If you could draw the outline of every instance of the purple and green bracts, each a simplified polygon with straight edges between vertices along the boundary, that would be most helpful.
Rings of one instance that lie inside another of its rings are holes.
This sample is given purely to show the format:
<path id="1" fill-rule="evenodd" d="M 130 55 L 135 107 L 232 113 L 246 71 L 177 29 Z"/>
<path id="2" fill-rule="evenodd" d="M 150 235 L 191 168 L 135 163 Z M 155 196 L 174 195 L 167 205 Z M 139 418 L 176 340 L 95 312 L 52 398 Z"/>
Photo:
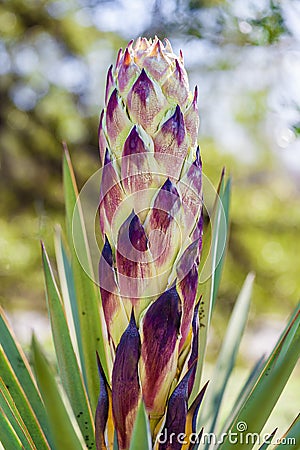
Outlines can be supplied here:
<path id="1" fill-rule="evenodd" d="M 202 168 L 197 138 L 199 123 L 197 104 L 197 89 L 191 94 L 182 55 L 176 56 L 167 40 L 163 43 L 156 38 L 152 41 L 140 37 L 135 43 L 130 42 L 124 52 L 120 49 L 115 67 L 108 70 L 104 110 L 100 116 L 99 143 L 102 172 L 99 209 L 100 227 L 104 243 L 99 265 L 99 284 L 109 343 L 114 362 L 110 379 L 106 380 L 100 366 L 100 394 L 96 416 L 97 450 L 110 448 L 110 438 L 105 437 L 105 428 L 114 427 L 120 450 L 129 449 L 131 435 L 139 402 L 143 399 L 149 419 L 154 448 L 174 450 L 180 448 L 174 444 L 160 444 L 156 441 L 158 433 L 167 428 L 167 432 L 193 432 L 192 417 L 202 397 L 188 410 L 188 402 L 195 376 L 195 362 L 198 356 L 198 307 L 200 298 L 196 298 L 198 282 L 198 268 L 201 254 L 203 221 L 202 188 Z"/>

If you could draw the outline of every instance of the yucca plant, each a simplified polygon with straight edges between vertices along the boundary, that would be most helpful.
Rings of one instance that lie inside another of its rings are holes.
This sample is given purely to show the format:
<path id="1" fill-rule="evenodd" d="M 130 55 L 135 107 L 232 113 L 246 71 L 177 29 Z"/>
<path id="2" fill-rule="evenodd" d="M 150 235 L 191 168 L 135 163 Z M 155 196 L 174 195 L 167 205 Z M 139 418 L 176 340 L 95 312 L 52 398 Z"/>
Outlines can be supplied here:
<path id="1" fill-rule="evenodd" d="M 58 284 L 43 245 L 42 252 L 48 307 L 57 362 L 57 372 L 47 361 L 37 339 L 33 336 L 30 364 L 18 343 L 2 311 L 0 325 L 1 347 L 1 412 L 0 437 L 4 449 L 95 449 L 127 450 L 219 448 L 223 450 L 231 448 L 250 449 L 256 443 L 251 439 L 242 439 L 246 433 L 259 435 L 298 360 L 300 348 L 299 307 L 295 311 L 268 359 L 259 361 L 251 373 L 241 392 L 236 394 L 236 403 L 220 430 L 219 421 L 223 396 L 233 368 L 248 314 L 253 275 L 248 276 L 236 302 L 208 389 L 202 374 L 209 327 L 219 285 L 228 230 L 230 184 L 223 171 L 209 222 L 204 220 L 203 181 L 202 167 L 197 139 L 199 121 L 197 109 L 197 90 L 190 92 L 182 55 L 176 57 L 168 41 L 155 40 L 139 39 L 118 54 L 116 65 L 108 70 L 105 106 L 100 118 L 99 141 L 101 166 L 100 199 L 96 207 L 99 211 L 99 261 L 98 274 L 94 275 L 90 248 L 86 232 L 86 220 L 67 149 L 64 154 L 63 165 L 66 212 L 66 239 L 58 227 L 55 238 Z M 299 421 L 297 417 L 285 436 L 291 443 L 300 438 Z M 270 439 L 259 448 L 268 448 Z"/>

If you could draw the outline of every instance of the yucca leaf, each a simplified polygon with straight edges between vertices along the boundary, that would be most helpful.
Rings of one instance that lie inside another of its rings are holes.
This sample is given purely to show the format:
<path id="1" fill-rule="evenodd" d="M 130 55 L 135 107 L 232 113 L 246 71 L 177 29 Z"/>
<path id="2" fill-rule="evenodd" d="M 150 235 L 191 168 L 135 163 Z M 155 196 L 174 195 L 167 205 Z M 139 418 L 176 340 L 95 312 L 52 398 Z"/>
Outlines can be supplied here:
<path id="1" fill-rule="evenodd" d="M 36 375 L 37 381 L 46 409 L 49 423 L 53 437 L 55 450 L 67 450 L 65 449 L 79 450 L 83 450 L 83 443 L 75 431 L 74 427 L 75 417 L 72 422 L 69 408 L 68 411 L 62 399 L 62 398 L 54 375 L 37 341 L 33 335 L 32 341 L 33 363 Z"/>
<path id="2" fill-rule="evenodd" d="M 231 433 L 238 433 L 238 423 L 245 422 L 247 425 L 247 433 L 260 433 L 264 425 L 275 405 L 294 367 L 298 360 L 300 351 L 300 319 L 299 306 L 297 306 L 287 326 L 269 358 L 257 382 L 231 424 L 230 429 Z M 232 445 L 227 436 L 224 442 L 220 445 L 219 449 L 226 450 L 231 449 Z M 240 450 L 247 450 L 251 448 L 251 442 L 240 444 Z"/>
<path id="3" fill-rule="evenodd" d="M 228 381 L 234 367 L 237 354 L 248 316 L 250 302 L 254 276 L 253 274 L 249 274 L 241 290 L 232 313 L 222 345 L 206 395 L 202 411 L 198 421 L 199 424 L 198 433 L 201 426 L 205 425 L 205 429 L 209 432 L 214 432 L 222 401 Z"/>
<path id="4" fill-rule="evenodd" d="M 221 176 L 215 200 L 210 224 L 204 232 L 205 237 L 203 241 L 203 245 L 201 259 L 199 266 L 199 281 L 196 298 L 201 298 L 199 310 L 200 321 L 199 338 L 199 356 L 197 364 L 194 386 L 189 399 L 189 406 L 192 404 L 200 390 L 203 365 L 205 355 L 207 339 L 211 315 L 220 279 L 223 259 L 222 251 L 225 251 L 225 247 L 228 231 L 228 209 L 230 193 L 230 185 L 228 181 L 225 187 L 225 171 L 223 170 Z M 223 204 L 223 200 L 226 207 L 227 214 L 226 216 Z"/>
<path id="5" fill-rule="evenodd" d="M 214 236 L 215 254 L 215 259 L 214 263 L 215 267 L 215 272 L 213 272 L 212 308 L 214 307 L 215 302 L 217 295 L 220 283 L 224 261 L 226 251 L 226 247 L 228 243 L 229 223 L 229 206 L 230 202 L 231 182 L 230 177 L 227 181 L 226 185 L 223 177 L 219 192 L 220 200 L 217 204 L 215 218 Z"/>
<path id="6" fill-rule="evenodd" d="M 18 449 L 22 450 L 23 448 L 22 443 L 18 437 L 12 426 L 10 422 L 4 413 L 4 412 L 1 408 L 0 413 L 0 448 L 2 448 L 5 450 L 18 450 Z"/>
<path id="7" fill-rule="evenodd" d="M 271 444 L 272 446 L 272 440 L 274 437 L 278 429 L 279 428 L 275 428 L 271 434 L 267 436 L 264 443 L 260 446 L 258 450 L 266 450 Z"/>
<path id="8" fill-rule="evenodd" d="M 281 450 L 286 449 L 291 450 L 295 450 L 295 449 L 298 443 L 299 445 L 300 439 L 300 414 L 298 414 L 298 415 L 293 422 L 285 434 L 281 437 L 280 442 L 275 448 Z"/>
<path id="9" fill-rule="evenodd" d="M 150 427 L 147 414 L 145 409 L 144 402 L 141 400 L 138 408 L 135 422 L 131 439 L 130 446 L 130 450 L 151 450 L 152 448 Z"/>
<path id="10" fill-rule="evenodd" d="M 247 379 L 240 390 L 236 396 L 236 400 L 232 409 L 226 420 L 222 430 L 220 434 L 226 430 L 232 422 L 234 418 L 238 413 L 238 412 L 248 397 L 253 388 L 257 381 L 265 365 L 266 361 L 265 356 L 262 356 L 255 364 L 250 373 Z"/>
<path id="11" fill-rule="evenodd" d="M 4 387 L 8 390 L 13 402 L 14 408 L 16 408 L 25 425 L 28 430 L 28 434 L 31 438 L 33 443 L 40 449 L 49 449 L 49 447 L 36 416 L 35 416 L 30 404 L 30 399 L 27 399 L 20 383 L 16 377 L 6 356 L 1 348 L 0 356 L 1 378 L 2 387 Z M 3 397 L 1 397 L 1 404 L 2 406 Z"/>
<path id="12" fill-rule="evenodd" d="M 72 268 L 75 283 L 78 306 L 81 342 L 82 346 L 81 361 L 84 379 L 87 389 L 93 415 L 96 409 L 99 389 L 99 384 L 96 359 L 96 351 L 98 351 L 102 366 L 106 376 L 110 380 L 107 360 L 108 356 L 108 351 L 105 347 L 107 338 L 104 334 L 104 330 L 103 326 L 104 320 L 100 320 L 100 317 L 103 313 L 100 307 L 100 296 L 98 288 L 83 269 L 77 257 L 73 243 L 72 229 L 73 219 L 76 223 L 76 228 L 77 238 L 82 244 L 86 260 L 86 264 L 90 264 L 90 258 L 80 204 L 76 201 L 78 197 L 78 193 L 74 175 L 69 155 L 66 149 L 64 156 L 63 163 L 64 191 L 65 191 L 66 211 L 66 218 L 69 247 L 71 252 Z"/>
<path id="13" fill-rule="evenodd" d="M 63 241 L 61 227 L 57 225 L 54 239 L 56 260 L 60 286 L 69 330 L 72 343 L 80 368 L 82 360 L 81 355 L 83 355 L 82 345 L 80 333 L 80 327 L 78 307 L 76 296 L 75 283 L 70 260 L 67 249 Z"/>
<path id="14" fill-rule="evenodd" d="M 35 448 L 35 446 L 31 436 L 24 422 L 20 413 L 16 407 L 15 403 L 7 387 L 3 381 L 0 377 L 1 395 L 1 410 L 6 417 L 7 418 L 22 444 L 22 448 L 31 450 Z"/>
<path id="15" fill-rule="evenodd" d="M 42 248 L 42 255 L 45 278 L 47 303 L 51 324 L 52 332 L 58 364 L 59 372 L 63 387 L 68 397 L 79 426 L 87 444 L 91 445 L 95 441 L 94 436 L 94 431 L 92 415 L 81 375 L 71 341 L 64 308 L 55 281 L 47 254 L 43 245 Z"/>
<path id="16" fill-rule="evenodd" d="M 23 395 L 29 399 L 30 399 L 30 405 L 36 417 L 38 418 L 39 424 L 50 445 L 52 443 L 44 405 L 41 399 L 40 394 L 37 389 L 31 369 L 26 357 L 5 317 L 2 309 L 0 308 L 1 313 L 0 316 L 0 338 L 4 353 L 8 359 L 10 365 L 15 377 L 17 378 L 18 384 L 22 386 Z M 4 378 L 4 368 L 1 372 Z"/>

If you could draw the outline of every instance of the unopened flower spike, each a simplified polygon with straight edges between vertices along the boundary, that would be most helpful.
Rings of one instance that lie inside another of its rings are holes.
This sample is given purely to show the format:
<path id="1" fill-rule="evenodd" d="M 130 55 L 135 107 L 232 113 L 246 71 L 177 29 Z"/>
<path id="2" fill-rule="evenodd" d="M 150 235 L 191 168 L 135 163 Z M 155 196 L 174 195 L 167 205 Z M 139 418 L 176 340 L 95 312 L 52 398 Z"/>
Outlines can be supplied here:
<path id="1" fill-rule="evenodd" d="M 107 98 L 99 129 L 100 154 L 104 162 L 99 210 L 104 245 L 99 266 L 99 283 L 108 335 L 115 351 L 111 380 L 113 421 L 120 450 L 128 450 L 139 405 L 143 399 L 154 446 L 160 423 L 173 423 L 176 430 L 184 432 L 188 417 L 188 400 L 195 378 L 195 362 L 198 356 L 198 330 L 197 307 L 198 266 L 201 258 L 202 214 L 202 169 L 197 141 L 199 121 L 197 110 L 197 89 L 191 94 L 182 55 L 175 55 L 168 39 L 163 43 L 156 37 L 152 40 L 141 38 L 130 42 L 124 51 L 119 52 L 115 67 L 108 72 L 106 94 Z M 102 427 L 97 434 L 103 436 Z M 98 415 L 97 423 L 103 424 Z"/>

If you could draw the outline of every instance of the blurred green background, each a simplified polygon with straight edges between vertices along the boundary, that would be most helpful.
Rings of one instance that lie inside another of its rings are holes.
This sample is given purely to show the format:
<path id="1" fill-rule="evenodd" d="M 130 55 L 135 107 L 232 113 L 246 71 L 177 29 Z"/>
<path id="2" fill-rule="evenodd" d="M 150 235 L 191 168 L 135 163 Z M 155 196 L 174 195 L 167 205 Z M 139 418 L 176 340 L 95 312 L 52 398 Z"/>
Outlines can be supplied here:
<path id="1" fill-rule="evenodd" d="M 43 238 L 53 258 L 53 226 L 64 221 L 61 165 L 62 141 L 67 141 L 80 187 L 99 167 L 97 140 L 98 117 L 102 107 L 106 72 L 109 65 L 115 61 L 117 50 L 138 35 L 169 37 L 175 51 L 183 50 L 192 88 L 196 83 L 199 88 L 199 108 L 201 116 L 200 142 L 205 173 L 216 185 L 224 164 L 232 177 L 231 233 L 228 252 L 211 337 L 211 360 L 218 350 L 224 326 L 246 275 L 251 270 L 256 276 L 249 326 L 240 362 L 243 366 L 256 359 L 274 343 L 292 309 L 299 299 L 300 237 L 300 4 L 297 0 L 274 1 L 262 0 L 207 1 L 203 0 L 74 0 L 52 1 L 30 0 L 3 0 L 0 5 L 0 65 L 1 213 L 0 224 L 1 300 L 22 340 L 27 341 L 30 328 L 39 328 L 40 336 L 48 336 L 45 315 L 45 302 L 39 243 Z"/>

